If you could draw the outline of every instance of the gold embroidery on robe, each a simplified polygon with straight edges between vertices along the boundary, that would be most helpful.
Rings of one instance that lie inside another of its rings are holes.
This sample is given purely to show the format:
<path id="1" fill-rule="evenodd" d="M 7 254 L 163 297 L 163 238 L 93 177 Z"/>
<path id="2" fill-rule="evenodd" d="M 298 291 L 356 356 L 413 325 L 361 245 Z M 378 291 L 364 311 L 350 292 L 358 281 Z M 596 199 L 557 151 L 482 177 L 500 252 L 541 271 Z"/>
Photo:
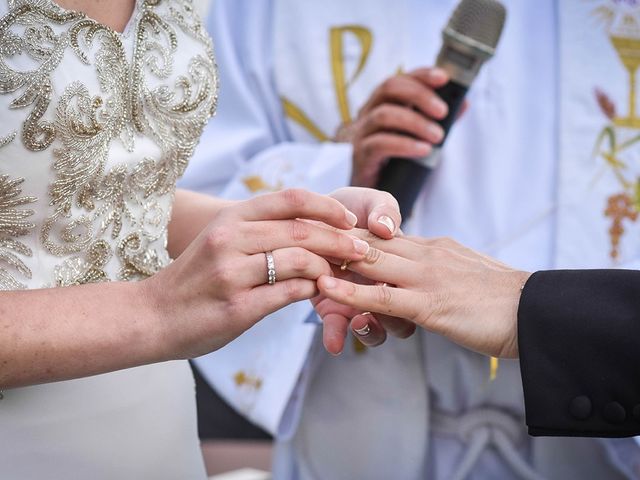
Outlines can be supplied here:
<path id="1" fill-rule="evenodd" d="M 355 25 L 344 26 L 331 28 L 329 43 L 332 73 L 337 104 L 342 123 L 337 129 L 334 135 L 324 132 L 301 107 L 285 96 L 281 96 L 281 102 L 285 116 L 302 127 L 319 142 L 336 141 L 343 141 L 343 135 L 352 121 L 351 107 L 348 98 L 348 90 L 361 74 L 369 58 L 373 42 L 373 35 L 366 27 Z M 361 46 L 361 52 L 355 72 L 348 79 L 345 70 L 344 47 L 344 36 L 349 34 L 355 36 Z M 241 179 L 250 192 L 254 194 L 260 192 L 277 191 L 282 188 L 282 181 L 271 184 L 259 175 L 252 175 Z"/>
<path id="2" fill-rule="evenodd" d="M 262 191 L 270 191 L 275 192 L 280 190 L 283 188 L 283 184 L 281 181 L 274 185 L 270 184 L 264 180 L 261 176 L 256 175 L 252 175 L 246 177 L 242 180 L 244 184 L 250 192 L 255 193 Z"/>
<path id="3" fill-rule="evenodd" d="M 351 107 L 348 98 L 348 90 L 361 74 L 366 65 L 370 55 L 373 42 L 373 36 L 370 30 L 363 26 L 355 25 L 346 25 L 348 26 L 332 27 L 329 33 L 331 64 L 334 87 L 338 109 L 342 123 L 338 130 L 351 123 L 352 119 Z M 304 111 L 288 98 L 282 96 L 281 99 L 284 111 L 287 116 L 307 130 L 311 135 L 319 141 L 328 141 L 335 136 L 323 132 Z M 351 77 L 347 78 L 345 69 L 344 48 L 344 38 L 346 34 L 354 35 L 360 44 L 361 52 L 357 68 Z"/>
<path id="4" fill-rule="evenodd" d="M 640 177 L 630 162 L 637 163 L 636 157 L 640 143 L 640 119 L 636 113 L 637 71 L 640 66 L 640 7 L 633 10 L 621 8 L 611 0 L 603 0 L 593 13 L 605 26 L 607 35 L 621 63 L 621 67 L 626 69 L 629 81 L 626 114 L 619 110 L 603 88 L 596 88 L 595 93 L 596 101 L 608 123 L 599 134 L 596 143 L 595 154 L 604 160 L 606 166 L 613 174 L 621 190 L 610 194 L 603 210 L 604 215 L 612 220 L 609 230 L 611 259 L 615 261 L 620 257 L 620 244 L 625 232 L 625 224 L 637 222 L 640 211 Z"/>
<path id="5" fill-rule="evenodd" d="M 260 390 L 262 386 L 263 381 L 256 376 L 250 375 L 243 371 L 239 371 L 233 376 L 235 384 L 239 387 L 249 387 L 255 390 Z"/>

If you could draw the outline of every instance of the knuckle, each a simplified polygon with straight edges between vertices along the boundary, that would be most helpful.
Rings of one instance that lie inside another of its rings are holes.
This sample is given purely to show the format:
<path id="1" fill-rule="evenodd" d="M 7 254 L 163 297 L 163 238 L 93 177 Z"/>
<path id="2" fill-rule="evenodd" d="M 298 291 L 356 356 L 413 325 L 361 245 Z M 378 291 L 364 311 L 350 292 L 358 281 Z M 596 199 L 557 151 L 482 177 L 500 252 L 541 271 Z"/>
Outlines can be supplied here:
<path id="1" fill-rule="evenodd" d="M 378 193 L 380 197 L 381 202 L 381 206 L 385 207 L 389 207 L 395 210 L 399 210 L 399 204 L 396 198 L 390 193 L 385 191 L 379 190 Z"/>
<path id="2" fill-rule="evenodd" d="M 373 155 L 377 151 L 375 136 L 370 136 L 362 140 L 359 145 L 359 150 L 362 156 L 369 157 Z"/>
<path id="3" fill-rule="evenodd" d="M 308 198 L 308 193 L 302 189 L 296 188 L 291 188 L 282 191 L 281 194 L 284 200 L 289 206 L 294 207 L 300 207 L 304 206 Z"/>
<path id="4" fill-rule="evenodd" d="M 374 247 L 370 247 L 365 257 L 365 261 L 370 264 L 377 264 L 381 263 L 384 255 L 382 251 Z"/>
<path id="5" fill-rule="evenodd" d="M 446 281 L 447 273 L 450 272 L 450 267 L 457 263 L 456 255 L 450 248 L 442 246 L 429 248 L 429 255 L 434 263 L 430 271 L 430 274 L 432 278 L 432 282 L 438 287 L 442 287 L 444 281 Z"/>
<path id="6" fill-rule="evenodd" d="M 255 251 L 260 252 L 267 252 L 269 249 L 265 240 L 267 237 L 259 235 L 255 237 Z"/>
<path id="7" fill-rule="evenodd" d="M 352 158 L 354 165 L 355 169 L 363 160 L 366 155 L 365 151 L 363 147 L 363 140 L 359 138 L 355 138 L 353 144 L 353 151 Z"/>
<path id="8" fill-rule="evenodd" d="M 434 251 L 433 253 L 440 257 L 443 257 L 447 255 L 451 249 L 455 247 L 456 243 L 454 240 L 448 237 L 438 237 L 440 238 L 435 238 L 430 241 L 430 245 Z"/>
<path id="9" fill-rule="evenodd" d="M 380 88 L 381 92 L 385 95 L 393 95 L 396 90 L 396 86 L 398 82 L 398 76 L 397 76 L 386 79 L 381 85 Z"/>
<path id="10" fill-rule="evenodd" d="M 294 220 L 289 223 L 289 230 L 290 237 L 293 241 L 298 243 L 304 241 L 308 239 L 310 235 L 310 226 L 306 223 L 299 220 Z"/>
<path id="11" fill-rule="evenodd" d="M 425 103 L 430 104 L 434 100 L 439 98 L 438 96 L 432 88 L 423 84 L 421 87 L 423 94 L 422 94 L 425 101 Z"/>
<path id="12" fill-rule="evenodd" d="M 222 264 L 215 268 L 212 275 L 214 283 L 216 286 L 216 288 L 223 292 L 228 292 L 232 291 L 235 283 L 236 277 L 234 269 L 230 265 Z"/>
<path id="13" fill-rule="evenodd" d="M 230 228 L 225 225 L 217 225 L 212 227 L 206 232 L 205 239 L 205 244 L 208 250 L 215 251 L 227 247 L 230 243 L 232 239 L 232 233 Z"/>
<path id="14" fill-rule="evenodd" d="M 379 237 L 375 234 L 368 230 L 362 229 L 355 232 L 355 235 L 362 240 L 366 242 L 371 246 L 381 245 L 385 241 Z"/>
<path id="15" fill-rule="evenodd" d="M 285 295 L 288 300 L 296 300 L 303 297 L 304 291 L 304 285 L 302 281 L 296 280 L 289 280 L 284 283 Z"/>
<path id="16" fill-rule="evenodd" d="M 388 124 L 392 122 L 393 116 L 389 108 L 385 108 L 385 106 L 380 106 L 373 111 L 371 115 L 371 119 L 374 124 L 383 126 Z"/>
<path id="17" fill-rule="evenodd" d="M 354 246 L 353 239 L 349 236 L 342 233 L 334 232 L 332 235 L 331 245 L 336 249 L 335 254 L 339 256 L 347 255 L 351 254 L 354 250 Z"/>
<path id="18" fill-rule="evenodd" d="M 242 319 L 247 316 L 248 302 L 246 296 L 242 294 L 237 294 L 230 297 L 227 302 L 226 306 L 227 318 L 236 319 Z"/>
<path id="19" fill-rule="evenodd" d="M 448 247 L 453 246 L 456 242 L 450 237 L 441 237 L 439 240 L 439 241 L 443 246 Z"/>
<path id="20" fill-rule="evenodd" d="M 443 292 L 425 292 L 420 298 L 418 305 L 418 310 L 415 315 L 416 323 L 430 330 L 440 333 L 444 333 L 446 325 L 442 325 L 439 319 L 441 319 L 447 299 L 446 300 L 447 294 Z"/>
<path id="21" fill-rule="evenodd" d="M 292 257 L 290 261 L 291 262 L 291 266 L 295 272 L 300 273 L 306 272 L 310 268 L 311 264 L 311 260 L 307 252 L 303 249 L 295 249 L 292 253 Z"/>
<path id="22" fill-rule="evenodd" d="M 389 287 L 383 285 L 379 285 L 375 287 L 375 295 L 377 303 L 383 307 L 388 307 L 392 304 L 392 300 L 393 300 L 391 291 Z"/>

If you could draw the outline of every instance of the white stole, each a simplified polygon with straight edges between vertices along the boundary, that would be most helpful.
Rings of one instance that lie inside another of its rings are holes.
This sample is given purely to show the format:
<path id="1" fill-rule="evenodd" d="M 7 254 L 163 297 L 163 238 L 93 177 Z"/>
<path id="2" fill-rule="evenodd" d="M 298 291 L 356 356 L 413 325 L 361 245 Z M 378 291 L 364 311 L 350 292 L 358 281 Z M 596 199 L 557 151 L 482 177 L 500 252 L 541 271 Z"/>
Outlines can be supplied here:
<path id="1" fill-rule="evenodd" d="M 275 1 L 274 40 L 275 50 L 274 65 L 277 90 L 282 93 L 291 131 L 291 136 L 298 141 L 332 139 L 340 124 L 356 116 L 358 111 L 378 84 L 407 65 L 407 2 L 394 0 L 378 0 L 373 8 L 369 0 L 351 0 L 346 4 L 339 2 L 313 3 L 287 0 Z M 291 39 L 304 39 L 303 43 L 293 43 Z"/>

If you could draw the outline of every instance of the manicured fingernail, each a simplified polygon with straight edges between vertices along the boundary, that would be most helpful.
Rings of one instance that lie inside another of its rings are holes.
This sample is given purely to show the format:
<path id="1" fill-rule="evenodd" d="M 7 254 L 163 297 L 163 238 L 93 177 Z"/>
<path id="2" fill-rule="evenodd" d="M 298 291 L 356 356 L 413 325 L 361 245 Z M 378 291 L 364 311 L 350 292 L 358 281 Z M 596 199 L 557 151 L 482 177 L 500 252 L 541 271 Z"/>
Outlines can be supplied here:
<path id="1" fill-rule="evenodd" d="M 346 210 L 346 218 L 348 222 L 351 226 L 355 226 L 357 224 L 358 220 L 357 216 L 352 212 L 348 210 Z"/>
<path id="2" fill-rule="evenodd" d="M 386 216 L 383 216 L 379 217 L 377 221 L 388 229 L 391 234 L 395 234 L 396 227 L 394 222 L 390 217 L 385 215 Z"/>
<path id="3" fill-rule="evenodd" d="M 357 238 L 353 238 L 353 241 L 354 247 L 357 253 L 365 255 L 369 250 L 370 247 L 368 243 L 364 241 Z"/>
<path id="4" fill-rule="evenodd" d="M 337 287 L 337 281 L 331 277 L 324 277 L 320 280 L 326 289 L 333 289 Z"/>
<path id="5" fill-rule="evenodd" d="M 370 334 L 371 333 L 371 329 L 369 323 L 366 323 L 365 325 L 358 329 L 353 329 L 354 332 L 358 335 L 364 337 Z M 363 312 L 360 316 L 364 317 L 373 315 L 370 313 L 372 312 Z"/>
<path id="6" fill-rule="evenodd" d="M 354 331 L 360 336 L 364 336 L 362 337 L 369 335 L 371 331 L 369 324 L 365 324 L 362 328 L 358 329 L 354 329 Z"/>

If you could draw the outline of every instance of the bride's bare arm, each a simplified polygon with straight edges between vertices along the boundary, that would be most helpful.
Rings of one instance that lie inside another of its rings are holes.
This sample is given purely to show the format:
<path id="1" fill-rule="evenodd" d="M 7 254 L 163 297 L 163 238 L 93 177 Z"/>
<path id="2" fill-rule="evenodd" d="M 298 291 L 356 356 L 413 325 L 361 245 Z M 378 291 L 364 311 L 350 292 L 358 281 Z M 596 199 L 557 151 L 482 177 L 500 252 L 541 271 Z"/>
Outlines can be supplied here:
<path id="1" fill-rule="evenodd" d="M 171 258 L 177 258 L 212 220 L 223 207 L 230 206 L 235 203 L 234 201 L 226 200 L 211 196 L 186 190 L 178 189 L 175 195 L 168 235 L 168 250 Z"/>
<path id="2" fill-rule="evenodd" d="M 292 302 L 312 297 L 317 293 L 315 279 L 332 271 L 323 256 L 357 260 L 363 257 L 369 245 L 342 232 L 330 230 L 296 219 L 303 218 L 318 220 L 339 229 L 350 229 L 355 223 L 355 217 L 336 200 L 300 190 L 290 190 L 237 203 L 219 210 L 212 221 L 170 266 L 147 280 L 128 283 L 106 283 L 54 289 L 0 293 L 0 389 L 86 376 L 159 361 L 196 356 L 219 348 L 239 335 L 264 316 Z M 268 286 L 264 251 L 272 251 L 277 265 L 278 282 Z"/>
<path id="3" fill-rule="evenodd" d="M 14 387 L 86 376 L 154 362 L 169 358 L 158 348 L 162 341 L 162 324 L 158 321 L 152 299 L 144 282 L 130 283 L 116 282 L 107 284 L 97 284 L 51 289 L 4 292 L 0 295 L 0 388 L 4 389 Z"/>

